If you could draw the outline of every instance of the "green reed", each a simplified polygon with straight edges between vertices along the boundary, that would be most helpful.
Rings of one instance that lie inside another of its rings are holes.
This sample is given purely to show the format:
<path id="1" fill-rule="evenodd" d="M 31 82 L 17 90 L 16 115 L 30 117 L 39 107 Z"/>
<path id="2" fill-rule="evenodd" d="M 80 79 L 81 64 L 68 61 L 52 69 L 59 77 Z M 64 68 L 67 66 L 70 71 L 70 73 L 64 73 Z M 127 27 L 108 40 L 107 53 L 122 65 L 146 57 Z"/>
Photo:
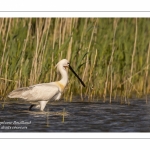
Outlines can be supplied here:
<path id="1" fill-rule="evenodd" d="M 17 88 L 34 84 L 58 80 L 60 77 L 57 73 L 55 66 L 59 60 L 65 58 L 69 60 L 72 66 L 86 84 L 86 88 L 83 87 L 74 76 L 74 75 L 69 72 L 69 82 L 66 88 L 63 96 L 66 101 L 72 101 L 72 97 L 76 95 L 80 95 L 82 101 L 84 101 L 85 97 L 90 101 L 97 99 L 109 100 L 110 104 L 114 100 L 121 99 L 121 103 L 125 102 L 130 103 L 128 98 L 145 96 L 147 101 L 150 90 L 149 82 L 150 82 L 149 74 L 150 52 L 150 18 L 0 18 L 0 94 L 2 97 L 7 95 L 12 90 Z"/>

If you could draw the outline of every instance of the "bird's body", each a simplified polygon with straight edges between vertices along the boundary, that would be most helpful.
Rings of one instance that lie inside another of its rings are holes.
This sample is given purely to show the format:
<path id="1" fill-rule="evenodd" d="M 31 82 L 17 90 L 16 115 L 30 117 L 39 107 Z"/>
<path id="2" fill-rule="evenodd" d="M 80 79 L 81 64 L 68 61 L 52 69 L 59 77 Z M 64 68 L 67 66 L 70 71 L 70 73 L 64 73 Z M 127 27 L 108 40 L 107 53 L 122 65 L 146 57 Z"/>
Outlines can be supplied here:
<path id="1" fill-rule="evenodd" d="M 9 98 L 19 98 L 25 100 L 30 103 L 37 106 L 36 107 L 36 108 L 40 108 L 41 111 L 43 111 L 48 101 L 50 101 L 59 100 L 61 96 L 61 93 L 64 91 L 59 89 L 62 88 L 58 86 L 57 83 L 53 82 L 51 83 L 45 83 L 33 85 L 34 86 L 24 87 L 13 91 L 9 94 Z"/>
<path id="2" fill-rule="evenodd" d="M 68 80 L 68 74 L 65 68 L 69 66 L 69 64 L 68 60 L 64 59 L 63 59 L 56 65 L 57 67 L 57 69 L 60 73 L 62 77 L 60 81 L 53 82 L 47 83 L 43 83 L 34 85 L 27 87 L 23 87 L 15 90 L 11 92 L 8 96 L 10 98 L 19 98 L 24 100 L 32 104 L 29 109 L 30 111 L 33 106 L 37 107 L 35 108 L 40 108 L 41 111 L 43 111 L 46 105 L 49 101 L 59 100 L 65 87 L 66 87 Z"/>

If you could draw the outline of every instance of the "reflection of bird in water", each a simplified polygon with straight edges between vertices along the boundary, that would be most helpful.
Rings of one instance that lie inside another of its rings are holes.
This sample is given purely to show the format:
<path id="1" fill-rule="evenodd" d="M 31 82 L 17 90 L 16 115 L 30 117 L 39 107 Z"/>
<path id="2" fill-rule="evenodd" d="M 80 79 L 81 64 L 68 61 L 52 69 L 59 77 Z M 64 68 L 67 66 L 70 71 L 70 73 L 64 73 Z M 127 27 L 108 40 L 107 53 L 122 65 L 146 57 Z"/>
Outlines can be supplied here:
<path id="1" fill-rule="evenodd" d="M 85 85 L 83 82 L 74 71 L 70 65 L 68 61 L 69 60 L 64 59 L 60 61 L 59 61 L 57 65 L 57 69 L 60 73 L 62 77 L 63 78 L 59 81 L 47 83 L 38 84 L 31 86 L 27 87 L 23 87 L 12 91 L 8 96 L 10 98 L 19 98 L 31 103 L 32 104 L 29 108 L 30 111 L 33 106 L 37 107 L 35 108 L 40 108 L 41 111 L 43 111 L 46 105 L 49 101 L 58 100 L 59 100 L 63 91 L 67 84 L 68 80 L 68 74 L 66 70 L 67 66 L 71 70 L 80 81 L 84 87 Z"/>

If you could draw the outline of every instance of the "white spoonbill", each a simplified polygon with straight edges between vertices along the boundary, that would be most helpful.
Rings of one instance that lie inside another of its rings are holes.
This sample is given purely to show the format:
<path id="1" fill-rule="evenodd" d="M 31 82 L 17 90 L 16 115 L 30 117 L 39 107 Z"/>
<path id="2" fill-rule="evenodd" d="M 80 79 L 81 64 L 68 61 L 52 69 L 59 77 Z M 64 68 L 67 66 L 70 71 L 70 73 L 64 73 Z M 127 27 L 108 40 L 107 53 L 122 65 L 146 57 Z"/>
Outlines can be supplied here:
<path id="1" fill-rule="evenodd" d="M 70 65 L 68 61 L 69 60 L 63 59 L 62 60 L 58 62 L 56 66 L 58 71 L 59 71 L 62 77 L 60 81 L 52 82 L 48 83 L 44 83 L 33 85 L 28 87 L 24 87 L 14 90 L 10 93 L 9 93 L 8 97 L 11 98 L 19 98 L 25 100 L 30 103 L 32 104 L 29 108 L 30 111 L 33 106 L 35 106 L 36 108 L 40 108 L 41 111 L 43 111 L 46 105 L 49 101 L 58 100 L 59 100 L 63 91 L 67 84 L 68 80 L 68 74 L 66 70 L 67 67 L 72 71 L 82 84 L 85 88 L 85 84 L 83 82 L 75 72 Z"/>

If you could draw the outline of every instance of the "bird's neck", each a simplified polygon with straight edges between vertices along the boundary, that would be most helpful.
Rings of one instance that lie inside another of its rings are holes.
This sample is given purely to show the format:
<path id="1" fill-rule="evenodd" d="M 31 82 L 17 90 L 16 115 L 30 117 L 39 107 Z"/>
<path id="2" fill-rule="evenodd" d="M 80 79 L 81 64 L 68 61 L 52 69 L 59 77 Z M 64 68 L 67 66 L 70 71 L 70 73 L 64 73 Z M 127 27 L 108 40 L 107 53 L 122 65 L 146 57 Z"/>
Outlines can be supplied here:
<path id="1" fill-rule="evenodd" d="M 65 86 L 67 85 L 68 79 L 68 75 L 67 71 L 63 68 L 63 65 L 59 70 L 62 77 L 60 81 L 59 82 Z"/>

